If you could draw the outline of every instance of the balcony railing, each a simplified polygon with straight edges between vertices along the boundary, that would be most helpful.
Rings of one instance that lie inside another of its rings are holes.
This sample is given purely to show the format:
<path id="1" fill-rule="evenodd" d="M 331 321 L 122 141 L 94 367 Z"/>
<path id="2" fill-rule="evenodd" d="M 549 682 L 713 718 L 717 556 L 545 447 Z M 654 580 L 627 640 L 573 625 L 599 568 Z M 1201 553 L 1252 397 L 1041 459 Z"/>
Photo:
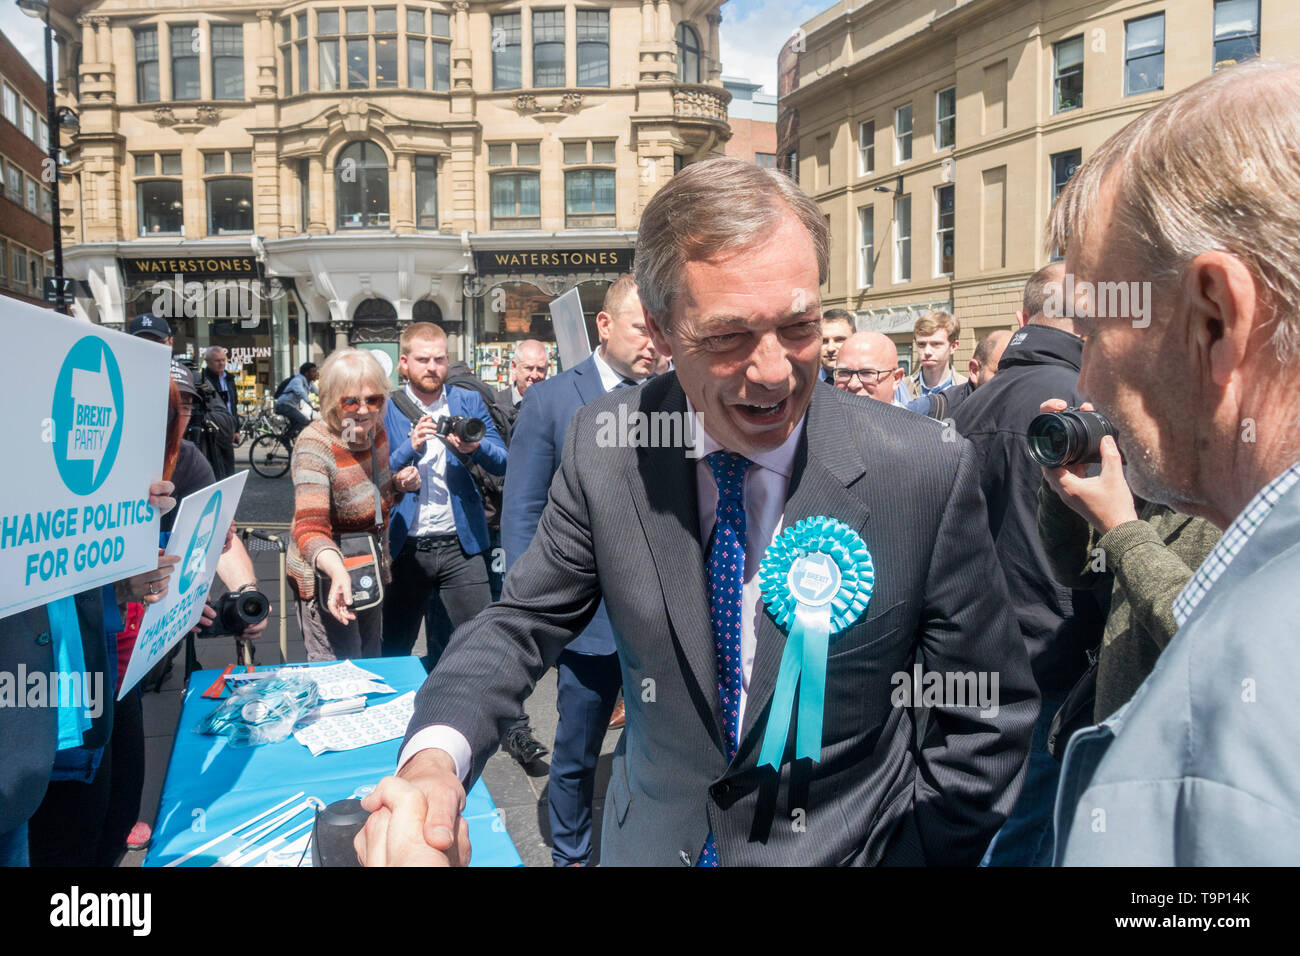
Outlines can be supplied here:
<path id="1" fill-rule="evenodd" d="M 694 118 L 727 122 L 727 105 L 731 97 L 726 90 L 703 84 L 677 85 L 673 91 L 674 115 L 683 118 Z"/>

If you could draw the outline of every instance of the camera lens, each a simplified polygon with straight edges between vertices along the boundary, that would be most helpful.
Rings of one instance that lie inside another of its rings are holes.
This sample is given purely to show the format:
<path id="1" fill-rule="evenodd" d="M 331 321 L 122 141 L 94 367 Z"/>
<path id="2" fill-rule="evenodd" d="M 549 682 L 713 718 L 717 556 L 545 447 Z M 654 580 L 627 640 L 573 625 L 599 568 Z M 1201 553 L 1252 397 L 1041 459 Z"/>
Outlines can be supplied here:
<path id="1" fill-rule="evenodd" d="M 475 417 L 464 417 L 456 424 L 455 429 L 457 436 L 461 441 L 469 443 L 478 442 L 482 440 L 486 432 L 486 427 L 483 421 Z"/>
<path id="2" fill-rule="evenodd" d="M 1063 467 L 1075 464 L 1095 463 L 1101 461 L 1100 444 L 1105 435 L 1116 436 L 1114 428 L 1100 412 L 1068 409 L 1062 412 L 1040 414 L 1031 421 L 1026 434 L 1029 453 L 1040 465 L 1047 467 Z"/>

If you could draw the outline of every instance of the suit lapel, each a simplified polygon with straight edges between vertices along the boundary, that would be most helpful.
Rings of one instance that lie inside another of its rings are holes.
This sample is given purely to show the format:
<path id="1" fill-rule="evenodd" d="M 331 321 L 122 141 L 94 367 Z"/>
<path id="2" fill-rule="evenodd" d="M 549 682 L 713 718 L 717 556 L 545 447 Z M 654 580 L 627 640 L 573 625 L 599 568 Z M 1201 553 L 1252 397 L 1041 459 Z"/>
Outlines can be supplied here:
<path id="1" fill-rule="evenodd" d="M 633 499 L 652 556 L 679 653 L 698 688 L 700 700 L 712 718 L 708 725 L 715 744 L 722 749 L 721 706 L 717 689 L 714 641 L 710 619 L 702 547 L 699 538 L 699 522 L 694 459 L 688 459 L 681 447 L 640 448 L 637 457 L 638 480 L 632 483 Z M 658 411 L 686 415 L 686 400 L 675 376 Z M 646 397 L 647 389 L 642 389 L 638 397 Z"/>
<path id="2" fill-rule="evenodd" d="M 844 408 L 830 390 L 817 387 L 809 409 L 802 438 L 798 445 L 783 514 L 782 531 L 805 518 L 820 515 L 832 516 L 862 534 L 869 515 L 867 505 L 847 488 L 864 473 L 864 465 L 850 436 L 850 424 Z M 764 714 L 773 692 L 787 636 L 764 606 L 756 628 L 755 658 L 746 701 L 739 753 L 745 751 L 747 738 Z M 757 754 L 757 737 L 753 749 Z"/>
<path id="3" fill-rule="evenodd" d="M 574 386 L 584 406 L 605 393 L 595 361 L 594 356 L 574 367 Z"/>

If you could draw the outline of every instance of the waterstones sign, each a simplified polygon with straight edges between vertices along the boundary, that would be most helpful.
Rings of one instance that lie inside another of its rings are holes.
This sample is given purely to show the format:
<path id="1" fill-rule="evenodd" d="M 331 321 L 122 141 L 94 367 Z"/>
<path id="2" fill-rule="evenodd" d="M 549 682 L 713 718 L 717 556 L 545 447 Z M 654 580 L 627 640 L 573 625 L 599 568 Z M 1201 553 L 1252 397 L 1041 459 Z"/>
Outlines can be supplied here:
<path id="1" fill-rule="evenodd" d="M 216 256 L 212 257 L 141 257 L 119 258 L 118 263 L 124 279 L 127 284 L 148 280 L 170 280 L 177 276 L 198 279 L 261 279 L 263 275 L 260 263 L 253 256 Z"/>
<path id="2" fill-rule="evenodd" d="M 479 251 L 474 254 L 477 273 L 494 275 L 524 273 L 560 274 L 590 272 L 623 274 L 632 271 L 634 249 L 630 248 L 610 248 L 604 249 L 542 250 L 501 250 Z"/>

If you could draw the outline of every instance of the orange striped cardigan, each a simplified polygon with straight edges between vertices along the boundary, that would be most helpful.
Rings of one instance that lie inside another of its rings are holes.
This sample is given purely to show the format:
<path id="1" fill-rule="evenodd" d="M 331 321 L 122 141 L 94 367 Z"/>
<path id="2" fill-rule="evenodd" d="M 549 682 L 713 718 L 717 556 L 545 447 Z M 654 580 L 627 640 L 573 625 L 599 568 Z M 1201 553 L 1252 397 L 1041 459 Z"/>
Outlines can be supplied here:
<path id="1" fill-rule="evenodd" d="M 374 443 L 374 462 L 378 470 L 377 483 L 381 491 L 382 515 L 381 530 L 376 531 L 371 449 L 352 451 L 320 420 L 315 420 L 297 437 L 292 456 L 291 471 L 295 496 L 295 509 L 287 560 L 289 577 L 299 598 L 310 601 L 315 595 L 315 561 L 323 550 L 337 547 L 335 535 L 368 531 L 376 534 L 380 547 L 383 581 L 388 584 L 391 579 L 387 539 L 389 511 L 400 494 L 396 489 L 388 464 L 388 443 L 382 420 L 377 422 Z"/>

